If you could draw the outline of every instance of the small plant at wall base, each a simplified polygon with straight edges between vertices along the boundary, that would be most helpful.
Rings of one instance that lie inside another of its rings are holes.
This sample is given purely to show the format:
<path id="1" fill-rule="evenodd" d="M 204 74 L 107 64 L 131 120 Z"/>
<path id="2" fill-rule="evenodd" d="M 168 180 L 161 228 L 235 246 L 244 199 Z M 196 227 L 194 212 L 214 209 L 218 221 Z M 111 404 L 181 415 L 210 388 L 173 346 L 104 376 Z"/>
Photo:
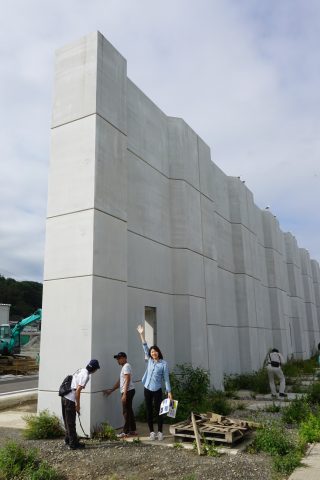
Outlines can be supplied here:
<path id="1" fill-rule="evenodd" d="M 27 415 L 23 418 L 27 425 L 24 431 L 23 430 L 23 435 L 28 439 L 35 439 L 56 438 L 60 437 L 64 435 L 64 430 L 58 417 L 54 414 L 50 414 L 48 410 L 44 410 L 37 415 Z"/>
<path id="2" fill-rule="evenodd" d="M 111 426 L 106 422 L 104 422 L 99 425 L 95 427 L 92 433 L 92 438 L 94 438 L 102 441 L 105 440 L 117 440 L 117 436 L 115 431 L 112 426 Z"/>
<path id="3" fill-rule="evenodd" d="M 209 373 L 205 370 L 199 367 L 195 368 L 188 364 L 176 365 L 175 372 L 170 375 L 170 379 L 173 393 L 175 398 L 179 400 L 177 415 L 174 423 L 180 420 L 183 420 L 189 417 L 192 411 L 200 413 L 208 411 L 212 411 L 219 414 L 225 415 L 229 414 L 232 410 L 224 392 L 210 390 L 210 382 Z"/>
<path id="4" fill-rule="evenodd" d="M 225 375 L 224 380 L 224 387 L 226 391 L 233 392 L 237 390 L 249 390 L 253 391 L 257 393 L 268 393 L 270 389 L 268 379 L 267 371 L 264 369 L 257 370 L 259 371 L 240 374 Z"/>

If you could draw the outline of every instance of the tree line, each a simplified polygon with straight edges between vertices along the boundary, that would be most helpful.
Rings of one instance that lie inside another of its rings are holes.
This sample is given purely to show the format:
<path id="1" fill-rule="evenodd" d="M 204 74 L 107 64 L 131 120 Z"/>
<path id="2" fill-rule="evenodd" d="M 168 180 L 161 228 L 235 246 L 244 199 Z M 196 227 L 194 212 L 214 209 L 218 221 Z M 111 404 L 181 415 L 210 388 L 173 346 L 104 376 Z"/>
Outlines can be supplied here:
<path id="1" fill-rule="evenodd" d="M 10 278 L 6 278 L 0 274 L 0 303 L 7 304 L 11 304 L 10 313 L 10 320 L 20 320 L 32 314 L 36 310 L 42 306 L 42 293 L 43 285 L 40 283 L 32 281 L 20 281 Z"/>

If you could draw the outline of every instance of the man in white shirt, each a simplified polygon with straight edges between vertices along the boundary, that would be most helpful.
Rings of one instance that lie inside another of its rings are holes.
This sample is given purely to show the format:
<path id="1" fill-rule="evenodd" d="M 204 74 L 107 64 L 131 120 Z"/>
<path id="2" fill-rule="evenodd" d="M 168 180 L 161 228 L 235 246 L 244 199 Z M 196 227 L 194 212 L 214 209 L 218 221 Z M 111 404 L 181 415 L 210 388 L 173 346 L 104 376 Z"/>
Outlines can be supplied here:
<path id="1" fill-rule="evenodd" d="M 132 379 L 132 369 L 131 365 L 127 361 L 127 356 L 125 352 L 120 352 L 114 356 L 120 366 L 122 366 L 119 379 L 111 389 L 107 389 L 102 392 L 108 396 L 114 391 L 120 388 L 122 406 L 123 410 L 123 414 L 125 422 L 123 428 L 123 432 L 118 435 L 119 438 L 124 438 L 130 435 L 136 435 L 136 426 L 134 413 L 132 408 L 132 404 L 133 398 L 135 394 L 135 390 L 134 385 Z"/>
<path id="2" fill-rule="evenodd" d="M 279 397 L 287 397 L 285 390 L 286 383 L 285 382 L 285 377 L 281 368 L 281 366 L 285 363 L 282 355 L 277 348 L 273 348 L 266 358 L 267 370 L 269 382 L 271 393 L 272 398 L 277 398 L 277 393 L 276 388 L 274 380 L 274 376 L 278 377 L 280 381 L 279 393 Z"/>
<path id="3" fill-rule="evenodd" d="M 62 408 L 62 414 L 66 432 L 65 439 L 65 443 L 71 450 L 85 448 L 85 445 L 79 442 L 76 431 L 76 413 L 80 414 L 80 398 L 81 392 L 85 387 L 89 380 L 91 374 L 95 373 L 100 367 L 99 363 L 96 359 L 92 359 L 86 367 L 87 368 L 80 369 L 73 374 L 71 385 L 71 392 L 63 396 L 61 400 Z"/>

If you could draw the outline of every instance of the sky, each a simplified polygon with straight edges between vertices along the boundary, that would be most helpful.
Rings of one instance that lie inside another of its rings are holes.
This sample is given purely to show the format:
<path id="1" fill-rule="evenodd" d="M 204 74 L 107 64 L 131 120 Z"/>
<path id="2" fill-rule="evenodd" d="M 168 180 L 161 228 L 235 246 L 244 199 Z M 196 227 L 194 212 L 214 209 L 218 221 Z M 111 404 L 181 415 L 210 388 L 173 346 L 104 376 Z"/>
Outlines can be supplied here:
<path id="1" fill-rule="evenodd" d="M 319 218 L 320 182 L 320 28 L 320 2 L 316 0 L 161 0 L 57 0 L 53 2 L 42 0 L 0 0 L 0 274 L 20 280 L 42 281 L 48 172 L 50 153 L 50 129 L 53 87 L 54 51 L 62 46 L 98 29 L 127 60 L 129 78 L 168 115 L 182 117 L 211 148 L 212 159 L 227 175 L 240 176 L 254 195 L 255 203 L 262 209 L 268 205 L 278 220 L 283 231 L 292 231 L 300 246 L 307 249 L 312 257 L 320 262 L 320 222 Z"/>

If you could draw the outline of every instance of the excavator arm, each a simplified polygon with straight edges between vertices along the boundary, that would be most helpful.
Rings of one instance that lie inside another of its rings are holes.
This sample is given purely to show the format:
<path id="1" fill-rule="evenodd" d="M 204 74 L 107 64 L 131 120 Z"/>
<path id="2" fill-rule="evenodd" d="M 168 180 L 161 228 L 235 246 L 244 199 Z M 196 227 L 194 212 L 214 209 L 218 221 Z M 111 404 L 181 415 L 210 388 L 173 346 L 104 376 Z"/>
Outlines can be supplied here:
<path id="1" fill-rule="evenodd" d="M 13 351 L 16 344 L 16 340 L 19 336 L 22 330 L 28 325 L 32 323 L 37 321 L 41 321 L 42 317 L 42 309 L 38 309 L 30 316 L 25 318 L 15 325 L 11 332 L 11 337 L 9 342 L 1 340 L 0 350 L 0 354 L 9 354 Z"/>

